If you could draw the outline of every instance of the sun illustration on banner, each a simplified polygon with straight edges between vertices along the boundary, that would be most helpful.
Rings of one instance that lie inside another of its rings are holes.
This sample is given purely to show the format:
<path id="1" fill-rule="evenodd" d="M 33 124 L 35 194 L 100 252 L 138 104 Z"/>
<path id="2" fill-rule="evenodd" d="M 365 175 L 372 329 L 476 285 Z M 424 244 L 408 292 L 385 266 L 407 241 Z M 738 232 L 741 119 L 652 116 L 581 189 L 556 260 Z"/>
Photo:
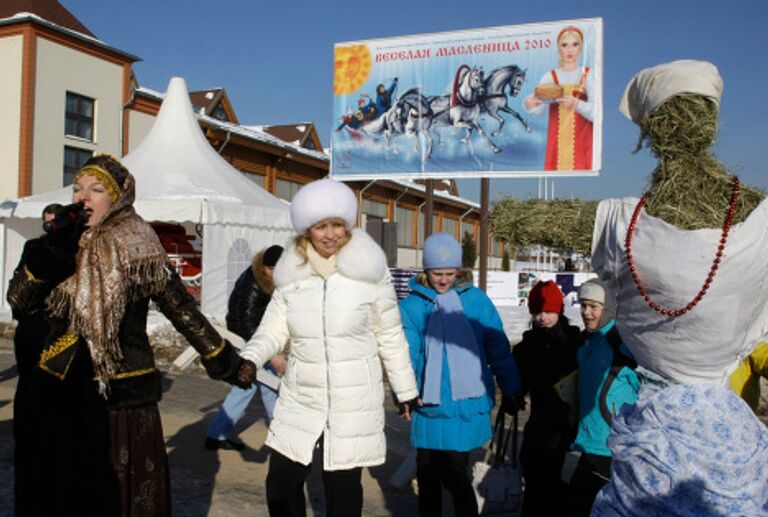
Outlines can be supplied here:
<path id="1" fill-rule="evenodd" d="M 345 95 L 356 91 L 367 81 L 371 68 L 371 57 L 367 45 L 353 45 L 349 46 L 339 47 L 334 50 L 334 95 Z"/>

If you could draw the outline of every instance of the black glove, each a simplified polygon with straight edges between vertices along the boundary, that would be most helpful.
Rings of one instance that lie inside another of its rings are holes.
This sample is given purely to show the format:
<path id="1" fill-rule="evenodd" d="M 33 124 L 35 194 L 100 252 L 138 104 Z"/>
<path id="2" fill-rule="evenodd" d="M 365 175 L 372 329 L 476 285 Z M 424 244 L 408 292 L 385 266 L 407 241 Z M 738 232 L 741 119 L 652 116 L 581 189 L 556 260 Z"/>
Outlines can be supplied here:
<path id="1" fill-rule="evenodd" d="M 23 261 L 32 275 L 39 279 L 46 280 L 58 283 L 74 273 L 76 265 L 76 257 L 79 247 L 79 240 L 85 229 L 86 220 L 83 216 L 82 204 L 71 204 L 61 209 L 57 214 L 57 219 L 61 224 L 51 231 L 33 241 L 27 248 Z"/>
<path id="2" fill-rule="evenodd" d="M 519 411 L 525 409 L 525 401 L 523 396 L 518 394 L 514 394 L 512 395 L 503 395 L 502 398 L 501 408 L 506 414 L 513 415 Z"/>
<path id="3" fill-rule="evenodd" d="M 233 380 L 232 383 L 242 389 L 249 389 L 255 381 L 256 373 L 256 365 L 251 361 L 244 358 L 239 368 L 236 376 Z"/>
<path id="4" fill-rule="evenodd" d="M 85 224 L 87 220 L 87 214 L 82 203 L 73 203 L 62 208 L 57 212 L 53 221 L 49 223 L 52 227 L 44 237 L 48 239 L 50 246 L 55 248 L 63 255 L 76 255 L 80 238 L 85 229 Z"/>
<path id="5" fill-rule="evenodd" d="M 403 402 L 397 402 L 398 414 L 402 415 L 406 413 L 406 408 L 408 411 L 411 415 L 414 411 L 414 408 L 418 406 L 418 398 L 414 398 Z"/>

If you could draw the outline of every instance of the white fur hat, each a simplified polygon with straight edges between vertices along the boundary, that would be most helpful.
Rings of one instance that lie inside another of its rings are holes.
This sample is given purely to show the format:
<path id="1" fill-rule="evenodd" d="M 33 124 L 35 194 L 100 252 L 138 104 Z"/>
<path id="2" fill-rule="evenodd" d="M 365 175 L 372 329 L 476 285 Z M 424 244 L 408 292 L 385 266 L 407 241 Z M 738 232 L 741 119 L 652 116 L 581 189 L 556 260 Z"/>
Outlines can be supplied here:
<path id="1" fill-rule="evenodd" d="M 341 182 L 331 179 L 321 179 L 305 185 L 298 190 L 291 203 L 291 218 L 294 229 L 297 233 L 302 234 L 313 225 L 325 219 L 332 218 L 339 218 L 345 221 L 349 230 L 355 226 L 358 208 L 355 194 L 348 186 Z"/>

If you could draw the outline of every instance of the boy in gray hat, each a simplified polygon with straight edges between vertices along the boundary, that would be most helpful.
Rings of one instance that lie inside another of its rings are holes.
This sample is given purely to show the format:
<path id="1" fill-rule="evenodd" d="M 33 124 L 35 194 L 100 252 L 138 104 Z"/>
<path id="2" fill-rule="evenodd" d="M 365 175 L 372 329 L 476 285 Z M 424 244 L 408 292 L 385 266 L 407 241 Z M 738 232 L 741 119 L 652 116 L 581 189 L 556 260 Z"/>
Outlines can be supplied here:
<path id="1" fill-rule="evenodd" d="M 600 489 L 610 480 L 611 453 L 606 443 L 609 434 L 613 416 L 618 413 L 623 405 L 636 403 L 639 381 L 634 369 L 637 365 L 623 342 L 615 326 L 616 302 L 615 293 L 606 282 L 598 279 L 591 279 L 580 286 L 579 295 L 584 331 L 585 343 L 577 352 L 579 368 L 579 422 L 574 448 L 582 453 L 576 469 L 570 482 L 573 515 L 589 515 L 595 498 Z"/>

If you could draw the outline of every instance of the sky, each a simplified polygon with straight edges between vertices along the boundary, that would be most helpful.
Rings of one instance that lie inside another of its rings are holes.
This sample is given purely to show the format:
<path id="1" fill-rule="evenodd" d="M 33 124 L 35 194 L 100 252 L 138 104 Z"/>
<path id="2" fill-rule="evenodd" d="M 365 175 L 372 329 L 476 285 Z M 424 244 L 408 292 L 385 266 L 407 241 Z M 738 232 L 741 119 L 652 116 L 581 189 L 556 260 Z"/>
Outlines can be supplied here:
<path id="1" fill-rule="evenodd" d="M 190 91 L 224 86 L 242 125 L 271 125 L 314 122 L 324 147 L 331 144 L 333 92 L 333 51 L 334 43 L 426 33 L 583 18 L 604 18 L 604 84 L 603 169 L 598 177 L 554 179 L 554 194 L 560 198 L 598 199 L 641 195 L 657 162 L 646 149 L 634 155 L 639 128 L 619 114 L 617 107 L 627 82 L 638 70 L 677 59 L 699 59 L 713 62 L 719 69 L 725 84 L 721 106 L 719 138 L 714 151 L 718 158 L 746 183 L 768 191 L 768 167 L 765 160 L 768 141 L 768 41 L 768 0 L 579 0 L 575 1 L 465 0 L 396 0 L 369 2 L 341 0 L 309 1 L 284 0 L 268 2 L 256 0 L 134 0 L 128 3 L 99 0 L 59 0 L 103 42 L 143 59 L 133 66 L 140 85 L 164 92 L 171 77 L 184 76 Z M 538 179 L 491 179 L 491 201 L 510 195 L 525 198 L 538 195 Z M 478 201 L 480 179 L 459 180 L 460 195 Z"/>

